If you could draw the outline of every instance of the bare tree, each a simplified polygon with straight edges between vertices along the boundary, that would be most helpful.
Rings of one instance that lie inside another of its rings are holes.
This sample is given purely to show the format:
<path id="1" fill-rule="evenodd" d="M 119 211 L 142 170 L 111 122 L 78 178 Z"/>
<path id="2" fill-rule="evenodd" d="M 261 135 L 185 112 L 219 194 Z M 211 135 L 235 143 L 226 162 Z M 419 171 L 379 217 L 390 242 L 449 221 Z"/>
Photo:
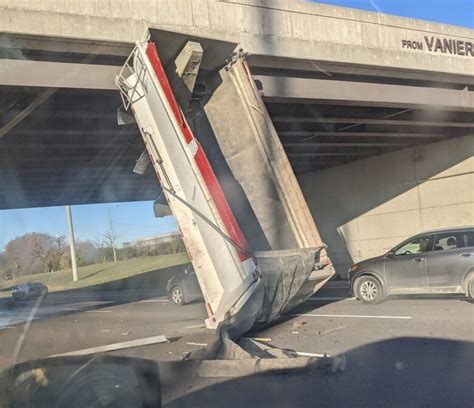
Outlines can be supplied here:
<path id="1" fill-rule="evenodd" d="M 113 259 L 113 248 L 115 244 L 117 239 L 117 235 L 112 233 L 110 230 L 108 230 L 101 234 L 96 236 L 95 242 L 101 253 L 103 262 L 112 261 Z"/>
<path id="2" fill-rule="evenodd" d="M 5 254 L 7 265 L 6 267 L 10 273 L 17 275 L 35 274 L 47 271 L 54 271 L 60 269 L 68 261 L 64 258 L 67 257 L 67 247 L 65 244 L 64 237 L 54 237 L 48 234 L 40 233 L 29 233 L 11 240 L 7 245 L 5 250 Z"/>
<path id="3" fill-rule="evenodd" d="M 7 259 L 5 253 L 6 252 L 0 252 L 0 275 L 4 276 L 4 275 L 8 274 L 6 273 L 7 265 Z"/>
<path id="4" fill-rule="evenodd" d="M 106 246 L 108 247 L 112 247 L 116 245 L 116 241 L 118 236 L 114 233 L 111 231 L 109 230 L 103 233 L 103 240 Z"/>

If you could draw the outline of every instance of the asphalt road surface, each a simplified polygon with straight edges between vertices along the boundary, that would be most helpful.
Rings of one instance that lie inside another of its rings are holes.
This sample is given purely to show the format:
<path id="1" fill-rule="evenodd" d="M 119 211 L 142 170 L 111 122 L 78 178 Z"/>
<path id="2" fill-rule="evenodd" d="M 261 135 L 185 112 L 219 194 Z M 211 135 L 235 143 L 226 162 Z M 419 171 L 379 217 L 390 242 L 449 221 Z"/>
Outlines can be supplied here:
<path id="1" fill-rule="evenodd" d="M 474 407 L 474 305 L 462 297 L 429 298 L 425 297 L 393 298 L 375 306 L 367 306 L 350 297 L 340 283 L 334 283 L 323 289 L 314 297 L 272 326 L 248 336 L 268 339 L 272 345 L 310 354 L 346 355 L 347 367 L 343 373 L 311 372 L 293 372 L 279 375 L 271 374 L 232 379 L 198 379 L 168 378 L 163 381 L 163 399 L 168 406 L 345 406 L 357 407 L 384 406 L 447 406 Z M 179 307 L 146 291 L 66 294 L 52 294 L 35 309 L 35 318 L 29 327 L 25 323 L 33 313 L 35 302 L 12 305 L 5 299 L 0 301 L 0 368 L 16 362 L 132 340 L 146 339 L 158 335 L 166 335 L 171 342 L 116 351 L 111 354 L 150 358 L 161 361 L 177 360 L 212 340 L 213 333 L 202 326 L 206 313 L 202 302 Z"/>

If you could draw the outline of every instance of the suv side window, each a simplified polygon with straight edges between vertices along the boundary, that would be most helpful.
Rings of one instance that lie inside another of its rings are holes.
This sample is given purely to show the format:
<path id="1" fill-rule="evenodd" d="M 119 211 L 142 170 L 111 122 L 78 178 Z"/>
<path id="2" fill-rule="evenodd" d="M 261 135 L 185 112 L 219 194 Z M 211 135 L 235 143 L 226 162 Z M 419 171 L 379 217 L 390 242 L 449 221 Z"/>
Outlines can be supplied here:
<path id="1" fill-rule="evenodd" d="M 413 254 L 418 254 L 432 251 L 433 245 L 433 241 L 434 235 L 424 235 L 413 239 L 403 244 L 394 251 L 394 256 L 401 256 Z"/>
<path id="2" fill-rule="evenodd" d="M 469 230 L 471 231 L 464 231 L 460 233 L 462 241 L 463 241 L 464 245 L 464 247 L 474 247 L 474 230 Z"/>
<path id="3" fill-rule="evenodd" d="M 466 242 L 469 241 L 469 236 L 466 237 L 467 233 L 459 232 L 448 232 L 444 233 L 436 234 L 434 245 L 434 251 L 441 251 L 453 249 L 462 248 L 466 246 Z"/>

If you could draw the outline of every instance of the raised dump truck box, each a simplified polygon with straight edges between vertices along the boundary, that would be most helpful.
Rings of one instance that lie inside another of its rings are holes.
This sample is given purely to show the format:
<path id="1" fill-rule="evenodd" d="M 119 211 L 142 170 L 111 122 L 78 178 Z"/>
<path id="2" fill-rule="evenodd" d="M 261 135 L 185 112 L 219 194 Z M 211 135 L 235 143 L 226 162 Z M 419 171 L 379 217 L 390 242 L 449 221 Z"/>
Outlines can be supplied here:
<path id="1" fill-rule="evenodd" d="M 215 89 L 214 95 L 196 108 L 208 124 L 207 132 L 212 132 L 219 149 L 219 159 L 213 153 L 210 161 L 200 142 L 200 134 L 194 134 L 183 111 L 189 112 L 189 102 L 199 67 L 200 43 L 187 44 L 175 61 L 176 69 L 170 78 L 169 67 L 165 70 L 159 56 L 156 44 L 148 38 L 136 46 L 117 78 L 117 85 L 121 92 L 125 109 L 133 113 L 171 212 L 175 215 L 204 296 L 209 318 L 205 321 L 209 328 L 225 321 L 241 334 L 257 323 L 266 323 L 303 301 L 332 276 L 334 271 L 282 147 L 263 104 L 254 88 L 253 80 L 241 56 L 237 57 L 220 75 L 232 74 L 240 83 L 225 79 L 221 84 L 225 87 Z M 216 162 L 224 158 L 232 175 L 226 189 L 239 188 L 240 194 L 234 195 L 230 203 L 219 181 L 219 170 L 223 166 Z M 264 246 L 246 231 L 252 230 L 248 224 L 257 224 L 266 241 Z M 278 212 L 269 214 L 260 200 L 269 198 Z M 253 117 L 248 107 L 256 103 L 261 116 Z M 245 145 L 252 147 L 253 151 L 239 159 L 238 152 L 245 149 Z M 234 117 L 225 102 L 226 97 L 234 106 Z M 232 143 L 239 132 L 235 119 L 240 121 L 240 140 Z M 236 216 L 232 208 L 244 208 Z M 227 110 L 220 117 L 219 106 Z M 239 206 L 236 201 L 245 201 L 245 205 Z M 241 91 L 251 92 L 247 97 Z M 248 98 L 253 95 L 257 102 Z"/>

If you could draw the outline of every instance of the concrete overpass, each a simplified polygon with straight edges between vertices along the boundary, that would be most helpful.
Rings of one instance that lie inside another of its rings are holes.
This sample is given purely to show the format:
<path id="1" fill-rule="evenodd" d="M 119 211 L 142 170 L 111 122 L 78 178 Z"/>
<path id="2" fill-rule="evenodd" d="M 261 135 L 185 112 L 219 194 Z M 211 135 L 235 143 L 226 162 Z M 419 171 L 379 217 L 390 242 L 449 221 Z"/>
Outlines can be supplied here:
<path id="1" fill-rule="evenodd" d="M 113 84 L 115 74 L 145 29 L 151 27 L 162 58 L 169 63 L 188 39 L 198 37 L 204 48 L 203 72 L 221 67 L 236 47 L 243 48 L 283 144 L 322 232 L 341 271 L 350 261 L 376 253 L 413 232 L 443 225 L 473 224 L 474 31 L 468 29 L 360 11 L 288 0 L 161 0 L 142 6 L 130 0 L 105 3 L 99 0 L 86 0 L 73 2 L 0 0 L 0 87 L 0 160 L 0 208 L 6 208 L 154 199 L 160 191 L 153 173 L 139 176 L 130 172 L 143 147 L 138 131 L 133 124 L 118 128 L 115 115 L 121 99 Z M 195 98 L 204 96 L 208 86 L 202 74 Z"/>

